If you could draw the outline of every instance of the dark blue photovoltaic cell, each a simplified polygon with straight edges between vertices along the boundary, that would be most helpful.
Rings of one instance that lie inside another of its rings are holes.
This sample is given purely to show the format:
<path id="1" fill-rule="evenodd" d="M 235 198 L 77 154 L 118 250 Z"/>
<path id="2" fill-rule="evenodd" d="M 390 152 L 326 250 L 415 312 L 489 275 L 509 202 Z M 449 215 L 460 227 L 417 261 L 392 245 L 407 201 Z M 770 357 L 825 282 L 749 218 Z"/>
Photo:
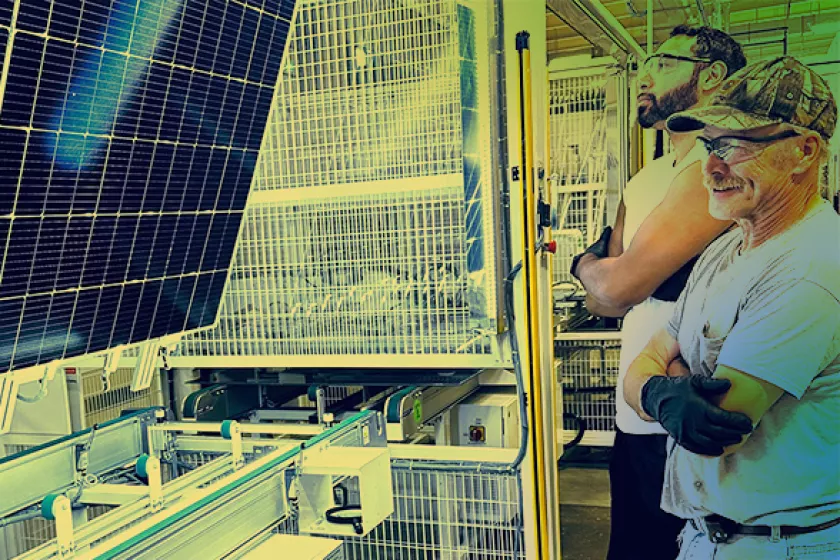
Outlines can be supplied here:
<path id="1" fill-rule="evenodd" d="M 23 162 L 23 157 L 26 138 L 26 133 L 23 131 L 0 128 L 0 153 L 3 157 L 0 161 L 0 217 L 10 214 L 14 208 L 15 196 L 18 188 Z M 0 236 L 0 240 L 5 240 L 5 236 Z"/>
<path id="2" fill-rule="evenodd" d="M 16 298 L 7 300 L 0 300 L 0 371 L 5 371 L 9 369 L 19 326 L 21 325 L 21 316 L 23 305 L 23 298 Z"/>
<path id="3" fill-rule="evenodd" d="M 37 33 L 41 33 L 46 32 L 49 16 L 51 0 L 21 0 L 20 7 L 16 23 L 17 29 Z"/>
<path id="4" fill-rule="evenodd" d="M 269 112 L 294 5 L 294 1 L 156 0 L 21 0 L 0 118 L 0 242 L 4 262 L 0 278 L 0 372 L 210 325 L 215 320 Z M 0 49 L 5 49 L 14 2 L 0 0 Z"/>
<path id="5" fill-rule="evenodd" d="M 9 27 L 11 23 L 12 13 L 13 12 L 14 0 L 0 0 L 0 26 L 4 26 Z"/>
<path id="6" fill-rule="evenodd" d="M 16 36 L 12 49 L 8 77 L 3 103 L 2 112 L 0 112 L 0 125 L 15 126 L 30 126 L 32 107 L 32 101 L 35 97 L 38 81 L 38 71 L 45 44 L 44 39 L 21 33 Z"/>
<path id="7" fill-rule="evenodd" d="M 6 28 L 0 27 L 0 52 L 5 52 L 9 35 L 9 30 Z M 6 60 L 0 60 L 0 72 L 2 72 L 3 67 Z"/>

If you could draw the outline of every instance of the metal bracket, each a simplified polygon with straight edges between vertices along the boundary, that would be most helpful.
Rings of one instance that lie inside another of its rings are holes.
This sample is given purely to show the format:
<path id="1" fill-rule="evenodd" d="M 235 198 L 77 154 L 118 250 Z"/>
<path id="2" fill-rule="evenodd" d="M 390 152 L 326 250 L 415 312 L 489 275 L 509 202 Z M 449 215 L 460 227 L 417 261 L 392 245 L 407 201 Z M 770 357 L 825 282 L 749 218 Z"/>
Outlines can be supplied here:
<path id="1" fill-rule="evenodd" d="M 39 389 L 36 395 L 32 397 L 25 397 L 18 391 L 18 399 L 27 403 L 34 403 L 43 399 L 48 393 L 48 385 L 55 377 L 57 371 L 61 363 L 58 361 L 53 361 L 45 365 L 36 366 L 25 371 L 35 372 L 42 371 L 40 378 L 32 381 L 39 381 L 40 385 Z M 27 383 L 27 381 L 20 381 L 21 385 Z"/>
<path id="2" fill-rule="evenodd" d="M 120 346 L 110 350 L 105 354 L 102 377 L 103 388 L 103 392 L 110 390 L 110 376 L 118 369 L 121 356 L 126 347 Z"/>
<path id="3" fill-rule="evenodd" d="M 241 425 L 237 421 L 229 420 L 225 420 L 221 425 L 220 433 L 222 437 L 231 441 L 231 450 L 233 461 L 233 466 L 235 470 L 241 468 L 244 464 Z"/>
<path id="4" fill-rule="evenodd" d="M 75 452 L 76 454 L 75 468 L 76 472 L 75 475 L 77 482 L 84 481 L 89 465 L 89 452 L 98 429 L 98 424 L 94 424 L 91 429 L 87 438 L 83 444 L 77 444 Z"/>
<path id="5" fill-rule="evenodd" d="M 160 342 L 160 354 L 162 362 L 162 368 L 168 371 L 172 368 L 169 362 L 169 358 L 177 349 L 179 343 L 180 343 L 182 336 L 180 335 L 172 335 L 162 338 Z"/>
<path id="6" fill-rule="evenodd" d="M 160 461 L 157 457 L 144 454 L 138 458 L 135 466 L 135 470 L 137 475 L 147 479 L 150 507 L 154 510 L 158 510 L 162 508 L 163 504 L 163 493 L 161 471 Z"/>
<path id="7" fill-rule="evenodd" d="M 67 557 L 72 556 L 75 548 L 73 530 L 72 513 L 71 502 L 66 496 L 58 494 L 50 494 L 45 497 L 41 505 L 41 513 L 44 518 L 55 521 L 56 533 L 56 540 L 58 547 L 59 557 Z"/>
<path id="8" fill-rule="evenodd" d="M 131 385 L 131 391 L 139 391 L 149 388 L 156 372 L 159 368 L 158 359 L 162 359 L 162 367 L 165 369 L 170 369 L 168 358 L 182 338 L 180 334 L 149 341 L 139 346 L 139 352 Z"/>
<path id="9" fill-rule="evenodd" d="M 151 340 L 139 346 L 139 353 L 135 367 L 130 390 L 134 392 L 140 391 L 149 388 L 155 372 L 157 368 L 157 362 L 159 354 L 160 345 L 158 340 Z"/>
<path id="10" fill-rule="evenodd" d="M 11 372 L 0 375 L 0 434 L 5 434 L 10 431 L 16 403 L 17 399 L 19 385 L 14 373 Z"/>
<path id="11" fill-rule="evenodd" d="M 0 374 L 0 435 L 10 432 L 16 403 L 19 400 L 26 402 L 37 402 L 46 396 L 48 384 L 53 380 L 60 365 L 60 361 L 54 361 L 47 364 L 4 373 Z M 39 390 L 35 397 L 23 397 L 19 390 L 21 385 L 38 381 L 40 382 Z"/>

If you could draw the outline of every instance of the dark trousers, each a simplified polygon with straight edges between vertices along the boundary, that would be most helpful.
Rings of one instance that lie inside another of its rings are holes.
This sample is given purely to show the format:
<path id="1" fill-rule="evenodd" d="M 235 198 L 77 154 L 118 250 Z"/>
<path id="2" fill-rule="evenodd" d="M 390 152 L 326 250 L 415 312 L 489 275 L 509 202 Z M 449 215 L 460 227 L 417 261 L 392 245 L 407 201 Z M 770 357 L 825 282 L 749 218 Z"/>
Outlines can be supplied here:
<path id="1" fill-rule="evenodd" d="M 661 510 L 660 504 L 665 468 L 667 435 L 641 435 L 627 434 L 617 430 L 610 467 L 611 501 L 611 533 L 607 560 L 676 560 L 679 550 L 677 539 L 686 522 Z"/>

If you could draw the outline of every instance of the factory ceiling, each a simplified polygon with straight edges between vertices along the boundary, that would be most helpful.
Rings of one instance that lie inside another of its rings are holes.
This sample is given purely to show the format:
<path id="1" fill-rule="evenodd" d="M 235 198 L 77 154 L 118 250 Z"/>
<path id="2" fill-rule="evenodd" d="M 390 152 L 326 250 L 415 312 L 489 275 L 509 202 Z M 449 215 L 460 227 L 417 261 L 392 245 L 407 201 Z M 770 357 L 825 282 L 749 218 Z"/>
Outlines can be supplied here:
<path id="1" fill-rule="evenodd" d="M 740 0 L 736 1 L 682 0 L 654 0 L 654 46 L 664 41 L 673 27 L 682 23 L 706 23 L 723 29 L 734 35 L 745 47 L 745 51 L 751 61 L 786 54 L 806 59 L 833 58 L 831 47 L 840 29 L 840 0 Z M 591 40 L 591 35 L 581 28 L 579 19 L 569 15 L 568 10 L 558 9 L 557 0 L 548 0 L 546 9 L 548 54 L 549 59 L 586 53 L 603 54 L 603 44 Z M 601 3 L 644 49 L 647 42 L 647 2 L 643 0 L 608 0 Z"/>

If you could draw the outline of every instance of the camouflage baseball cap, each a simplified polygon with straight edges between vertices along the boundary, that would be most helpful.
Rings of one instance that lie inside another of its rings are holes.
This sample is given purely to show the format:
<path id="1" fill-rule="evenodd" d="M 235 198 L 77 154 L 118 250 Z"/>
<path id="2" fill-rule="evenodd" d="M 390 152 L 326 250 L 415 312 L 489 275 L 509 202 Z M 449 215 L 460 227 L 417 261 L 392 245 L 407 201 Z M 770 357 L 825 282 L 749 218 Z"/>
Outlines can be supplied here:
<path id="1" fill-rule="evenodd" d="M 667 129 L 672 132 L 684 132 L 698 130 L 708 125 L 730 130 L 748 130 L 774 124 L 785 123 L 815 131 L 828 140 L 833 134 L 837 119 L 837 105 L 827 84 L 818 74 L 792 57 L 781 57 L 773 60 L 752 64 L 734 74 L 724 82 L 708 105 L 672 115 L 667 122 Z"/>

